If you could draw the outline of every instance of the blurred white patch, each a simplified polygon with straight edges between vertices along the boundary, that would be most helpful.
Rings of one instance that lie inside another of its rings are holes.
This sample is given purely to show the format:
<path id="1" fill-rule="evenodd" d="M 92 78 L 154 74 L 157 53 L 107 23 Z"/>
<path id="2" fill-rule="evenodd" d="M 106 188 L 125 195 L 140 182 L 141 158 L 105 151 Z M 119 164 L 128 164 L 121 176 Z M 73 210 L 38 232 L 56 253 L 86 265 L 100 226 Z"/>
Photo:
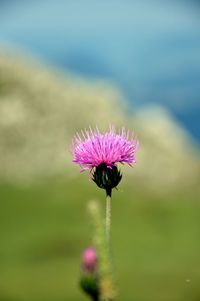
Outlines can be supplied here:
<path id="1" fill-rule="evenodd" d="M 9 100 L 9 101 L 6 99 L 1 99 L 0 106 L 0 126 L 5 127 L 17 125 L 21 123 L 26 121 L 27 116 L 27 112 L 23 104 L 23 102 L 18 99 L 13 98 L 13 100 L 12 97 Z"/>

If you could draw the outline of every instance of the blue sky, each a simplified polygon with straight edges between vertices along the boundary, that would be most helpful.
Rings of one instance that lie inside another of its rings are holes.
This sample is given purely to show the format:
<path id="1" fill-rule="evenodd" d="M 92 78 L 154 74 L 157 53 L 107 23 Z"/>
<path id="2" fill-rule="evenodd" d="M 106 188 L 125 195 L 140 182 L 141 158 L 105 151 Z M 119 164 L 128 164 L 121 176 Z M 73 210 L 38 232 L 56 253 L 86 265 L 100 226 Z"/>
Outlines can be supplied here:
<path id="1" fill-rule="evenodd" d="M 166 107 L 190 132 L 193 136 L 200 140 L 199 110 L 200 104 L 200 6 L 191 1 L 158 1 L 154 0 L 110 1 L 63 1 L 40 0 L 32 1 L 10 1 L 0 2 L 0 43 L 10 43 L 23 48 L 34 55 L 38 56 L 47 62 L 90 78 L 108 79 L 121 89 L 131 107 L 136 108 L 153 104 L 158 104 Z"/>

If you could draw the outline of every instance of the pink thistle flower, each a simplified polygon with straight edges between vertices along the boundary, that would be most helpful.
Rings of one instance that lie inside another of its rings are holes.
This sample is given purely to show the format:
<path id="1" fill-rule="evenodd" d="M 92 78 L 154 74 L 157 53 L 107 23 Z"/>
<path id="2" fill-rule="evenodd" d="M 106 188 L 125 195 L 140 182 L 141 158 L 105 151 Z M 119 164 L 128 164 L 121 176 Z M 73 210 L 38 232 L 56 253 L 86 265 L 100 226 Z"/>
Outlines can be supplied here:
<path id="1" fill-rule="evenodd" d="M 96 167 L 103 163 L 108 168 L 112 168 L 117 162 L 124 163 L 131 165 L 136 162 L 135 155 L 138 148 L 138 141 L 133 133 L 129 139 L 129 131 L 126 132 L 124 128 L 117 133 L 114 127 L 110 127 L 109 132 L 102 133 L 97 129 L 94 131 L 91 130 L 87 131 L 86 129 L 84 133 L 82 130 L 82 137 L 77 133 L 73 141 L 73 145 L 72 150 L 74 158 L 73 157 L 73 162 L 81 166 L 82 170 L 90 169 L 91 170 Z"/>
<path id="2" fill-rule="evenodd" d="M 91 128 L 88 132 L 86 129 L 84 133 L 82 130 L 82 137 L 77 133 L 73 141 L 73 146 L 72 150 L 73 154 L 73 162 L 81 166 L 82 167 L 82 171 L 88 169 L 91 171 L 94 169 L 92 180 L 96 183 L 98 187 L 105 189 L 107 196 L 111 196 L 112 190 L 114 188 L 118 185 L 121 180 L 122 176 L 120 172 L 117 167 L 116 163 L 126 163 L 132 166 L 136 161 L 135 156 L 138 146 L 138 141 L 135 137 L 133 133 L 129 139 L 129 131 L 126 132 L 124 128 L 117 133 L 114 127 L 110 127 L 110 129 L 108 132 L 102 133 L 97 129 L 93 132 Z"/>
<path id="3" fill-rule="evenodd" d="M 82 266 L 84 271 L 88 271 L 93 272 L 96 270 L 97 266 L 97 255 L 95 249 L 91 247 L 90 247 L 86 249 L 85 250 L 82 257 Z"/>

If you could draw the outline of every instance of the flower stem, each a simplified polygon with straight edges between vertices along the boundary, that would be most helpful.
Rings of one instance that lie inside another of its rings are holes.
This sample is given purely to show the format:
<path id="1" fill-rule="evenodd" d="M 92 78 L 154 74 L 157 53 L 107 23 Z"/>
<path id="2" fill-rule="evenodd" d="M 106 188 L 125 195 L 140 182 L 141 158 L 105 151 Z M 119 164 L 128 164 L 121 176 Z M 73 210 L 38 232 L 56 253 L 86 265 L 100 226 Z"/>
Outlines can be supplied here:
<path id="1" fill-rule="evenodd" d="M 98 256 L 99 260 L 98 270 L 99 272 L 99 291 L 100 293 L 99 300 L 104 301 L 114 301 L 115 299 L 116 294 L 112 270 L 111 253 L 108 248 L 107 241 L 109 244 L 109 240 L 106 236 L 106 234 L 105 227 L 106 229 L 105 218 L 103 220 L 100 208 L 98 202 L 94 201 L 90 201 L 89 208 L 90 212 L 93 222 L 95 230 L 94 243 L 96 246 Z M 109 197 L 110 199 L 111 195 L 109 192 Z"/>
<path id="2" fill-rule="evenodd" d="M 108 189 L 110 190 L 106 190 L 106 220 L 105 227 L 106 243 L 109 256 L 110 254 L 110 240 L 111 224 L 111 199 L 112 189 Z"/>

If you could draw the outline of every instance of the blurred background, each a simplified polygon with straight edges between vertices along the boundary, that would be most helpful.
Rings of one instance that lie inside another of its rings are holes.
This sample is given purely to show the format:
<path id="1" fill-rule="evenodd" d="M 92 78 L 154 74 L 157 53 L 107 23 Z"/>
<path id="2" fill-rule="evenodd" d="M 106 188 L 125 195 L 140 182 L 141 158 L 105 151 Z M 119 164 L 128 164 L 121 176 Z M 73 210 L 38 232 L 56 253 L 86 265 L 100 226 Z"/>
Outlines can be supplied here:
<path id="1" fill-rule="evenodd" d="M 113 193 L 113 218 L 112 239 L 115 272 L 118 286 L 119 298 L 125 301 L 200 301 L 200 203 L 200 155 L 199 151 L 200 129 L 200 1 L 164 1 L 152 0 L 102 1 L 0 0 L 0 225 L 0 301 L 42 301 L 87 300 L 78 287 L 81 254 L 84 248 L 91 245 L 92 228 L 87 213 L 87 204 L 90 199 L 98 199 L 104 207 L 104 193 L 88 180 L 88 173 L 79 173 L 79 167 L 72 164 L 70 150 L 71 141 L 75 133 L 81 129 L 97 125 L 103 131 L 111 124 L 128 127 L 135 132 L 140 142 L 140 149 L 134 169 L 122 167 L 123 179 L 118 191 Z"/>

